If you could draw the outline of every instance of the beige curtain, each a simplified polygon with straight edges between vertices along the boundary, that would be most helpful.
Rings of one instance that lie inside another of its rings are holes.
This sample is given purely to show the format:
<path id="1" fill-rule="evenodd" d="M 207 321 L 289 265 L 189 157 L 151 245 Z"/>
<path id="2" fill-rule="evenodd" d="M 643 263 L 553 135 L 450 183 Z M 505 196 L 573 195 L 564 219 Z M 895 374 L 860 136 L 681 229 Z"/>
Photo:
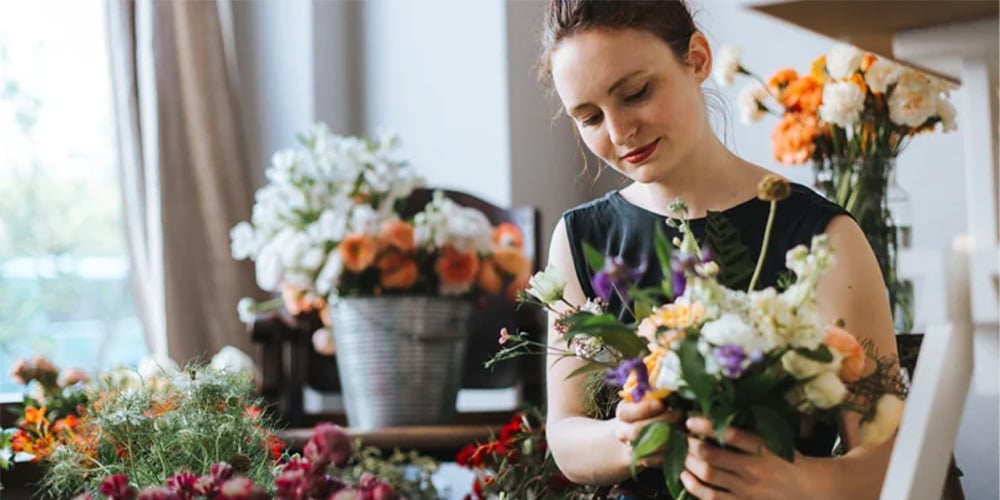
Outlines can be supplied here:
<path id="1" fill-rule="evenodd" d="M 253 190 L 240 123 L 238 86 L 228 1 L 115 1 L 109 4 L 109 43 L 112 65 L 127 230 L 137 302 L 152 352 L 165 353 L 182 363 L 198 358 L 205 360 L 226 344 L 251 352 L 249 339 L 235 309 L 239 297 L 256 292 L 251 265 L 233 261 L 229 248 L 229 229 L 236 223 L 249 217 Z"/>

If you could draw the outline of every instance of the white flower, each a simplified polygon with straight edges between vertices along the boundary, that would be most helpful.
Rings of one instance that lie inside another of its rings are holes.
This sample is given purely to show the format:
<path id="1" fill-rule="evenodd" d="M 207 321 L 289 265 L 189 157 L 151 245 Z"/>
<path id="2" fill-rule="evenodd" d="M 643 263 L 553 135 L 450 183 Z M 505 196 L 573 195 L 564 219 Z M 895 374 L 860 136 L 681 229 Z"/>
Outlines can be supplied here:
<path id="1" fill-rule="evenodd" d="M 311 340 L 314 350 L 318 353 L 325 356 L 331 356 L 335 354 L 336 350 L 336 345 L 334 336 L 329 328 L 320 328 L 313 333 Z"/>
<path id="2" fill-rule="evenodd" d="M 927 77 L 915 71 L 907 70 L 901 75 L 897 84 L 888 98 L 889 116 L 891 121 L 897 124 L 912 127 L 920 127 L 937 112 L 937 94 L 931 86 Z"/>
<path id="3" fill-rule="evenodd" d="M 873 419 L 862 423 L 860 429 L 863 445 L 878 445 L 890 439 L 895 433 L 900 423 L 906 405 L 898 396 L 891 394 L 886 394 L 879 399 L 876 405 L 876 412 Z"/>
<path id="4" fill-rule="evenodd" d="M 769 347 L 765 339 L 758 335 L 747 321 L 739 315 L 731 313 L 725 313 L 718 319 L 704 324 L 701 329 L 702 339 L 714 346 L 735 345 L 742 347 L 745 353 L 760 351 L 766 351 Z"/>
<path id="5" fill-rule="evenodd" d="M 327 209 L 321 212 L 319 219 L 314 223 L 310 225 L 307 231 L 311 239 L 315 242 L 321 242 L 332 241 L 337 242 L 343 240 L 347 233 L 347 213 L 336 208 Z"/>
<path id="6" fill-rule="evenodd" d="M 823 373 L 830 372 L 835 373 L 839 371 L 841 355 L 831 350 L 835 358 L 829 363 L 825 363 L 811 359 L 791 350 L 782 355 L 781 362 L 783 369 L 791 375 L 797 380 L 802 380 L 809 379 Z"/>
<path id="7" fill-rule="evenodd" d="M 865 95 L 858 86 L 850 82 L 835 82 L 824 85 L 822 100 L 819 110 L 820 118 L 825 121 L 846 128 L 852 126 L 857 123 L 864 106 Z"/>
<path id="8" fill-rule="evenodd" d="M 226 371 L 234 373 L 246 373 L 252 375 L 256 375 L 256 366 L 252 358 L 241 350 L 231 345 L 227 345 L 220 349 L 213 357 L 210 362 L 210 368 L 220 371 Z"/>
<path id="9" fill-rule="evenodd" d="M 141 378 L 148 379 L 160 376 L 172 376 L 178 373 L 180 369 L 177 363 L 167 355 L 162 353 L 158 353 L 149 355 L 141 359 L 138 364 L 137 372 Z"/>
<path id="10" fill-rule="evenodd" d="M 769 95 L 767 89 L 759 82 L 754 82 L 740 90 L 738 97 L 738 106 L 740 117 L 740 121 L 745 124 L 750 124 L 758 121 L 767 114 L 767 110 L 763 107 L 763 103 L 768 99 Z"/>
<path id="11" fill-rule="evenodd" d="M 367 205 L 356 205 L 351 211 L 349 228 L 351 233 L 362 233 L 372 235 L 377 235 L 379 228 L 381 222 L 377 214 L 371 206 Z"/>
<path id="12" fill-rule="evenodd" d="M 824 372 L 807 382 L 803 387 L 806 399 L 813 405 L 820 409 L 828 409 L 840 404 L 846 397 L 848 393 L 847 389 L 836 373 L 830 372 Z"/>
<path id="13" fill-rule="evenodd" d="M 289 229 L 288 231 L 283 234 L 279 244 L 272 243 L 281 257 L 281 263 L 286 268 L 294 268 L 301 267 L 301 261 L 303 256 L 310 248 L 312 244 L 309 236 L 305 233 Z"/>
<path id="14" fill-rule="evenodd" d="M 315 286 L 317 293 L 324 296 L 335 291 L 339 283 L 343 270 L 343 259 L 338 249 L 334 249 L 328 255 L 325 263 L 318 275 L 315 282 Z"/>
<path id="15" fill-rule="evenodd" d="M 936 114 L 940 117 L 942 125 L 942 132 L 951 132 L 958 129 L 956 119 L 957 112 L 955 107 L 944 97 L 939 97 L 936 101 Z"/>
<path id="16" fill-rule="evenodd" d="M 280 284 L 284 274 L 284 268 L 280 254 L 275 246 L 269 244 L 264 247 L 258 255 L 255 264 L 255 275 L 258 286 L 263 290 L 272 292 L 277 290 Z"/>
<path id="17" fill-rule="evenodd" d="M 659 360 L 660 369 L 656 379 L 651 381 L 656 389 L 668 389 L 672 391 L 678 390 L 684 383 L 682 376 L 680 357 L 671 349 L 663 356 Z"/>
<path id="18" fill-rule="evenodd" d="M 237 260 L 241 260 L 254 256 L 257 250 L 257 244 L 255 234 L 252 225 L 246 221 L 242 221 L 233 227 L 230 231 L 232 257 Z"/>
<path id="19" fill-rule="evenodd" d="M 717 84 L 724 87 L 732 84 L 735 76 L 740 71 L 741 65 L 740 59 L 741 57 L 741 49 L 736 47 L 728 46 L 721 48 L 717 54 L 715 60 L 715 67 L 713 71 L 713 77 Z"/>
<path id="20" fill-rule="evenodd" d="M 850 45 L 842 44 L 836 44 L 828 51 L 826 59 L 826 68 L 831 77 L 837 80 L 845 79 L 858 70 L 865 53 Z"/>
<path id="21" fill-rule="evenodd" d="M 543 271 L 537 273 L 529 279 L 529 286 L 527 293 L 535 297 L 548 307 L 554 303 L 562 299 L 566 284 L 558 270 L 554 266 L 550 265 Z"/>
<path id="22" fill-rule="evenodd" d="M 244 297 L 238 302 L 238 306 L 237 308 L 239 317 L 241 322 L 252 325 L 256 320 L 255 314 L 257 306 L 257 301 L 250 297 Z"/>
<path id="23" fill-rule="evenodd" d="M 879 58 L 871 65 L 864 75 L 866 85 L 874 92 L 884 94 L 890 85 L 894 84 L 898 79 L 902 68 L 894 62 L 883 58 Z"/>

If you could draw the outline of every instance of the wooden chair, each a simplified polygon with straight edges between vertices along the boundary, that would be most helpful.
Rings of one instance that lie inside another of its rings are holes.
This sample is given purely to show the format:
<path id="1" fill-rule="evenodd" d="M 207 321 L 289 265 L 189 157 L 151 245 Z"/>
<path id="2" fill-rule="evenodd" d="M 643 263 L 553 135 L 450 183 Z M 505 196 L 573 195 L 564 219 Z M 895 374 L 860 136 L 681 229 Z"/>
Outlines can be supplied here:
<path id="1" fill-rule="evenodd" d="M 251 328 L 251 335 L 258 348 L 261 361 L 262 393 L 289 427 L 301 427 L 320 419 L 345 423 L 343 412 L 318 415 L 306 413 L 304 406 L 304 393 L 334 395 L 339 393 L 336 357 L 325 357 L 315 352 L 311 345 L 311 333 L 322 325 L 316 313 L 291 317 L 286 314 L 274 314 L 258 318 Z M 482 302 L 473 319 L 472 333 L 467 344 L 467 352 L 462 389 L 487 389 L 518 388 L 522 401 L 540 405 L 544 397 L 544 366 L 541 358 L 519 358 L 504 362 L 492 371 L 485 369 L 482 364 L 497 351 L 499 331 L 502 327 L 527 332 L 539 339 L 544 338 L 545 318 L 541 311 L 528 307 L 520 308 L 500 297 Z M 494 225 L 504 222 L 514 223 L 521 231 L 524 239 L 524 251 L 533 269 L 539 269 L 539 211 L 533 207 L 502 208 L 467 193 L 443 190 L 446 197 L 460 205 L 481 210 Z M 416 189 L 406 201 L 403 215 L 410 216 L 421 211 L 432 198 L 434 189 Z M 489 412 L 482 414 L 458 414 L 459 422 L 501 424 L 509 413 L 505 411 L 499 415 Z"/>

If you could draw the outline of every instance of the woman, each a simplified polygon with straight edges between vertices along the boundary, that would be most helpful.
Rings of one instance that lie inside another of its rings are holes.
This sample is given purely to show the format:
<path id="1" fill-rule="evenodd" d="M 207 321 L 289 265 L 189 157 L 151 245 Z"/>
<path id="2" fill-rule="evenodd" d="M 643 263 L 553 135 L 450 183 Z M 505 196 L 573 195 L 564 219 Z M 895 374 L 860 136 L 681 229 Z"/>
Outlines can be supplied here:
<path id="1" fill-rule="evenodd" d="M 585 242 L 636 267 L 651 255 L 653 226 L 662 224 L 668 203 L 679 197 L 687 203 L 694 231 L 703 238 L 706 211 L 721 211 L 737 226 L 755 261 L 760 245 L 768 206 L 755 198 L 757 182 L 769 172 L 734 155 L 715 136 L 708 120 L 702 85 L 712 72 L 712 51 L 682 0 L 608 2 L 595 0 L 549 0 L 541 65 L 588 150 L 632 181 L 627 187 L 567 212 L 554 230 L 548 258 L 567 282 L 566 298 L 574 304 L 594 295 L 582 249 Z M 698 498 L 877 498 L 891 451 L 891 442 L 873 449 L 860 447 L 858 417 L 844 413 L 839 431 L 847 454 L 831 459 L 833 437 L 819 432 L 796 444 L 799 453 L 791 464 L 763 448 L 761 437 L 730 428 L 724 442 L 742 451 L 724 450 L 692 437 L 681 482 Z M 887 298 L 873 254 L 857 224 L 843 210 L 801 186 L 794 186 L 792 196 L 781 202 L 761 285 L 775 285 L 787 250 L 825 231 L 835 251 L 836 266 L 819 284 L 817 299 L 825 321 L 842 317 L 855 335 L 872 341 L 881 354 L 896 353 Z M 578 483 L 610 485 L 629 480 L 630 444 L 641 428 L 656 420 L 676 421 L 679 416 L 658 402 L 618 403 L 612 415 L 595 414 L 587 408 L 583 377 L 565 378 L 581 364 L 574 359 L 553 360 L 548 365 L 548 443 L 564 475 Z M 619 486 L 618 491 L 640 498 L 670 498 L 664 491 L 643 490 L 647 484 L 663 486 L 655 459 L 639 464 L 648 480 Z M 710 422 L 693 417 L 684 423 L 693 435 L 712 435 Z M 659 271 L 653 264 L 639 280 L 642 285 L 659 283 Z M 628 315 L 620 301 L 611 301 L 609 312 Z M 550 344 L 566 347 L 550 325 Z"/>

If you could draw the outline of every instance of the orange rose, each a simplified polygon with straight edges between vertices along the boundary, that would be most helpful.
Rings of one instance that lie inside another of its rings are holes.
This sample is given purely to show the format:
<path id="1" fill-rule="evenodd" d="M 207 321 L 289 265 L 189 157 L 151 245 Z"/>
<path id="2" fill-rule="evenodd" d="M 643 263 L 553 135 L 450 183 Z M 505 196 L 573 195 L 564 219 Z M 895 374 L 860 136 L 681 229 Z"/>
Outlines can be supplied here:
<path id="1" fill-rule="evenodd" d="M 478 286 L 486 293 L 492 295 L 496 295 L 500 293 L 503 287 L 503 280 L 497 269 L 497 264 L 492 260 L 485 260 L 481 262 L 479 275 L 477 282 Z"/>
<path id="2" fill-rule="evenodd" d="M 454 293 L 461 293 L 467 290 L 472 284 L 476 277 L 479 266 L 479 258 L 475 251 L 462 252 L 451 246 L 447 246 L 442 251 L 435 265 L 435 269 L 441 281 L 442 291 Z"/>
<path id="3" fill-rule="evenodd" d="M 513 275 L 518 276 L 530 272 L 530 264 L 520 251 L 514 248 L 504 247 L 496 248 L 493 258 L 499 270 L 509 275 Z"/>
<path id="4" fill-rule="evenodd" d="M 809 160 L 815 149 L 814 139 L 819 134 L 818 121 L 815 115 L 799 113 L 787 113 L 772 132 L 772 146 L 776 160 L 785 164 L 802 164 Z"/>
<path id="5" fill-rule="evenodd" d="M 495 247 L 507 247 L 521 250 L 523 246 L 523 237 L 519 228 L 514 224 L 505 222 L 500 224 L 493 230 L 492 237 L 492 242 Z"/>
<path id="6" fill-rule="evenodd" d="M 392 247 L 404 252 L 409 252 L 415 250 L 414 229 L 412 225 L 402 220 L 391 220 L 383 223 L 380 229 L 379 239 L 379 243 L 383 245 Z"/>
<path id="7" fill-rule="evenodd" d="M 353 272 L 360 272 L 366 269 L 374 262 L 376 255 L 376 247 L 374 238 L 366 234 L 351 234 L 344 238 L 339 247 L 343 262 L 345 268 Z"/>
<path id="8" fill-rule="evenodd" d="M 791 82 L 787 87 L 782 95 L 782 104 L 791 111 L 815 114 L 818 110 L 822 102 L 823 84 L 811 76 L 805 76 Z"/>
<path id="9" fill-rule="evenodd" d="M 415 261 L 410 257 L 399 251 L 389 251 L 382 255 L 379 259 L 377 264 L 380 270 L 380 282 L 382 286 L 387 289 L 404 289 L 410 287 L 417 281 L 418 275 L 418 268 Z"/>
<path id="10" fill-rule="evenodd" d="M 828 348 L 835 350 L 843 355 L 841 366 L 840 375 L 841 379 L 847 382 L 853 382 L 861 379 L 864 372 L 866 361 L 866 357 L 863 349 L 854 336 L 845 330 L 839 327 L 830 325 L 827 329 L 825 343 Z"/>
<path id="11" fill-rule="evenodd" d="M 799 77 L 795 69 L 787 68 L 778 71 L 768 80 L 767 85 L 768 90 L 774 95 L 780 96 L 788 85 Z"/>

